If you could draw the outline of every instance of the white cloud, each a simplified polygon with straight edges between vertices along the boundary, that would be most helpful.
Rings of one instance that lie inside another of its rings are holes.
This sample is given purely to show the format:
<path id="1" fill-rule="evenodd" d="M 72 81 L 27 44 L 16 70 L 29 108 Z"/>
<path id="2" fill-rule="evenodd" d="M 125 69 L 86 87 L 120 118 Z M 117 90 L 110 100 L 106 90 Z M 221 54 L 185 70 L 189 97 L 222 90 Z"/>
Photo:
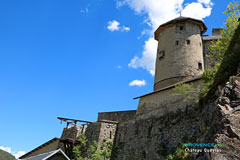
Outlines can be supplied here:
<path id="1" fill-rule="evenodd" d="M 117 67 L 118 69 L 122 69 L 122 66 L 118 65 Z"/>
<path id="2" fill-rule="evenodd" d="M 128 27 L 122 26 L 122 31 L 130 31 L 130 28 Z"/>
<path id="3" fill-rule="evenodd" d="M 210 16 L 211 12 L 211 9 L 213 8 L 204 8 L 202 4 L 200 3 L 190 3 L 192 4 L 187 4 L 183 11 L 182 10 L 182 14 L 183 16 L 187 16 L 191 15 L 191 17 L 198 19 L 202 19 L 204 17 Z M 202 14 L 199 14 L 200 13 Z"/>
<path id="4" fill-rule="evenodd" d="M 25 151 L 12 152 L 10 147 L 8 147 L 0 146 L 0 149 L 5 151 L 11 154 L 17 158 L 15 159 L 17 159 L 26 153 Z"/>
<path id="5" fill-rule="evenodd" d="M 145 42 L 144 49 L 142 53 L 142 57 L 140 58 L 136 56 L 132 59 L 128 65 L 128 66 L 132 68 L 136 68 L 136 69 L 140 67 L 145 69 L 150 72 L 153 76 L 154 75 L 155 63 L 156 54 L 155 53 L 157 49 L 157 41 L 154 40 L 154 38 L 151 38 L 146 41 Z"/>
<path id="6" fill-rule="evenodd" d="M 116 1 L 116 7 L 118 8 L 124 5 L 125 5 L 126 2 L 124 1 Z"/>
<path id="7" fill-rule="evenodd" d="M 82 13 L 88 13 L 89 9 L 88 11 L 88 8 L 86 8 L 79 11 Z"/>
<path id="8" fill-rule="evenodd" d="M 144 80 L 134 80 L 130 82 L 129 85 L 130 86 L 136 86 L 141 87 L 146 85 L 146 81 Z"/>
<path id="9" fill-rule="evenodd" d="M 17 159 L 23 155 L 27 153 L 24 151 L 18 151 L 17 153 L 13 153 L 13 154 L 16 158 Z"/>
<path id="10" fill-rule="evenodd" d="M 5 151 L 9 153 L 11 153 L 11 148 L 9 147 L 0 146 L 0 149 Z"/>
<path id="11" fill-rule="evenodd" d="M 107 28 L 111 31 L 115 31 L 120 29 L 119 25 L 120 23 L 118 21 L 114 20 L 113 21 L 109 21 L 108 24 Z"/>
<path id="12" fill-rule="evenodd" d="M 207 6 L 208 7 L 212 7 L 213 6 L 213 2 L 212 4 L 211 0 L 198 0 L 198 3 L 201 3 Z"/>
<path id="13" fill-rule="evenodd" d="M 108 24 L 107 29 L 108 27 L 108 30 L 112 31 L 110 32 L 117 31 L 123 31 L 121 32 L 126 31 L 127 32 L 131 29 L 128 27 L 124 26 L 120 26 L 120 23 L 118 21 L 114 20 L 113 21 L 109 21 Z"/>
<path id="14" fill-rule="evenodd" d="M 210 15 L 213 4 L 210 0 L 198 0 L 189 4 L 184 4 L 184 0 L 117 0 L 117 7 L 120 7 L 124 5 L 128 5 L 132 9 L 139 15 L 147 16 L 143 22 L 150 26 L 150 30 L 148 34 L 149 38 L 145 43 L 141 56 L 136 56 L 129 62 L 129 67 L 136 68 L 143 68 L 147 70 L 150 74 L 154 75 L 155 65 L 155 59 L 157 48 L 157 41 L 154 40 L 153 37 L 154 32 L 157 28 L 161 24 L 179 16 L 181 12 L 183 16 L 195 18 L 202 19 Z M 149 30 L 149 29 L 143 29 L 142 35 L 147 33 L 145 30 Z"/>

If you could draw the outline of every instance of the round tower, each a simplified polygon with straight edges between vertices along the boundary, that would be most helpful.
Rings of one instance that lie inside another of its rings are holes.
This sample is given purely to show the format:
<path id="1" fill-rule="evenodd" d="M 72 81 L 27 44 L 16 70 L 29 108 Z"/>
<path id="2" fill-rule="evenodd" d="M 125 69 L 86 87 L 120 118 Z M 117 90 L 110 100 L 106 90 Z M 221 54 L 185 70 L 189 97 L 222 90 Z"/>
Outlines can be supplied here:
<path id="1" fill-rule="evenodd" d="M 156 59 L 155 74 L 154 87 L 154 91 L 163 88 L 181 81 L 188 80 L 193 78 L 202 74 L 204 70 L 203 57 L 202 37 L 201 36 L 207 29 L 204 23 L 200 20 L 193 19 L 188 17 L 179 17 L 159 26 L 159 27 L 155 32 L 155 39 L 158 40 L 158 46 Z"/>

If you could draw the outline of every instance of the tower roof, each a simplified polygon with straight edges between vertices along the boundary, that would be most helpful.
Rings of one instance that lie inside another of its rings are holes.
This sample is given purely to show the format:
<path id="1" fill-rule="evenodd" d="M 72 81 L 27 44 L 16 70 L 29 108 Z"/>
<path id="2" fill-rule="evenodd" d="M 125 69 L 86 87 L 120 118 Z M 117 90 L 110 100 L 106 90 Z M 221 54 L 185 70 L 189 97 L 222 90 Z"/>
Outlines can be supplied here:
<path id="1" fill-rule="evenodd" d="M 186 22 L 193 23 L 199 25 L 202 34 L 206 32 L 207 28 L 205 24 L 204 24 L 202 20 L 194 19 L 189 17 L 185 17 L 179 16 L 181 17 L 176 18 L 165 23 L 159 26 L 157 30 L 154 32 L 154 36 L 155 40 L 158 40 L 158 36 L 160 32 L 169 27 L 177 23 L 181 23 Z"/>

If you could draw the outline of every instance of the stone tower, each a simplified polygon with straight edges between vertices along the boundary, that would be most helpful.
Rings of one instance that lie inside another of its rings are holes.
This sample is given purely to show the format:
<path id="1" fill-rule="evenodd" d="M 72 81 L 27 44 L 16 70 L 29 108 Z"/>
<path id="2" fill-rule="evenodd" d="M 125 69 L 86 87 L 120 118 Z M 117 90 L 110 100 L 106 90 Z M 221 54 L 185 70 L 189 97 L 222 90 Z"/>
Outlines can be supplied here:
<path id="1" fill-rule="evenodd" d="M 201 36 L 207 29 L 204 23 L 200 20 L 195 19 L 187 17 L 179 17 L 172 20 L 159 26 L 159 28 L 155 32 L 155 38 L 158 42 L 158 46 L 156 59 L 155 74 L 154 87 L 154 91 L 163 88 L 181 81 L 188 80 L 202 74 L 204 70 L 203 57 L 202 37 Z"/>

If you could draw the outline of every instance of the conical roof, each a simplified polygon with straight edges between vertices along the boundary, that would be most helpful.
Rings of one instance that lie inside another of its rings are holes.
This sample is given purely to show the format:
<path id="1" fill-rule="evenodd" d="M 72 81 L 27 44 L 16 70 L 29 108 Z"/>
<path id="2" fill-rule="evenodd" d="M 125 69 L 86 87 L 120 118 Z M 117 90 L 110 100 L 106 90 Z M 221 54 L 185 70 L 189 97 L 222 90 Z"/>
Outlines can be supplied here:
<path id="1" fill-rule="evenodd" d="M 207 31 L 207 27 L 206 26 L 203 22 L 204 21 L 188 17 L 184 17 L 180 16 L 181 17 L 176 18 L 165 23 L 160 25 L 156 31 L 154 33 L 155 40 L 158 40 L 158 36 L 160 32 L 169 27 L 177 23 L 181 23 L 186 22 L 193 23 L 199 25 L 202 34 L 206 32 Z"/>

